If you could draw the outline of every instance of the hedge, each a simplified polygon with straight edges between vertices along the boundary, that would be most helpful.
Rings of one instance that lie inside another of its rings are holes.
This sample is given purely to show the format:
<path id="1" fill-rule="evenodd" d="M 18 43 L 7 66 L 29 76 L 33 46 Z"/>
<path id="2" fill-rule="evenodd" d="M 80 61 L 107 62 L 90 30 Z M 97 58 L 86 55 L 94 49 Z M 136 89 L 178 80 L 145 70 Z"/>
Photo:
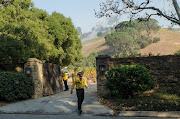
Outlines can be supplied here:
<path id="1" fill-rule="evenodd" d="M 25 99 L 31 98 L 34 92 L 34 84 L 32 80 L 32 78 L 28 77 L 25 75 L 21 73 L 11 72 L 0 72 L 0 99 L 2 100 L 9 101 L 13 101 Z"/>
<path id="2" fill-rule="evenodd" d="M 139 93 L 139 94 L 144 91 L 154 88 L 155 84 L 155 82 L 153 81 L 150 73 L 146 67 L 139 65 L 120 65 L 120 66 L 113 68 L 107 72 L 106 76 L 107 80 L 106 87 L 110 90 L 111 96 L 118 96 L 118 95 L 124 98 L 132 97 L 134 93 Z"/>

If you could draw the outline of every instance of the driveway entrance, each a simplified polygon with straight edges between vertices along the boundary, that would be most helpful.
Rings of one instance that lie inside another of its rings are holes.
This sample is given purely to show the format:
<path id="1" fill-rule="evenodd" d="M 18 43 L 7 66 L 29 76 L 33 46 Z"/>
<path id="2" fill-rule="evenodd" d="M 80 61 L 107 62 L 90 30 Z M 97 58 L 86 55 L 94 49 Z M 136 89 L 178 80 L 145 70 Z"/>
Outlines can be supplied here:
<path id="1" fill-rule="evenodd" d="M 78 114 L 77 107 L 77 100 L 75 88 L 72 95 L 71 96 L 70 91 L 65 91 L 58 94 L 53 95 L 46 97 L 35 99 L 28 100 L 15 103 L 7 105 L 7 106 L 0 107 L 0 111 L 1 115 L 3 113 L 28 114 L 64 114 L 69 115 Z M 109 109 L 103 105 L 100 104 L 96 94 L 97 90 L 97 84 L 95 83 L 93 84 L 89 84 L 88 86 L 90 87 L 87 89 L 85 89 L 85 97 L 84 101 L 82 105 L 83 114 L 102 115 L 112 115 L 113 113 L 114 112 L 110 109 Z M 71 88 L 71 85 L 69 85 L 69 88 Z"/>

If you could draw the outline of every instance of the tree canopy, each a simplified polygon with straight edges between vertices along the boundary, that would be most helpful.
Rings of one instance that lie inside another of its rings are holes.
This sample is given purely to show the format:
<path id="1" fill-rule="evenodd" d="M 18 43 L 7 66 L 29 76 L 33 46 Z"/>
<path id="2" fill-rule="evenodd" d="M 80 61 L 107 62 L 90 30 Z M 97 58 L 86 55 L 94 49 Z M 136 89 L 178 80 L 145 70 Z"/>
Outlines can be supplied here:
<path id="1" fill-rule="evenodd" d="M 106 41 L 106 42 L 110 47 L 114 47 L 114 48 L 116 55 L 118 55 L 124 53 L 128 55 L 132 50 L 131 47 L 132 49 L 133 43 L 133 38 L 126 32 L 114 32 L 110 34 L 109 34 L 105 37 Z"/>
<path id="2" fill-rule="evenodd" d="M 131 22 L 127 21 L 122 22 L 117 25 L 116 24 L 115 30 L 109 34 L 106 35 L 105 38 L 107 45 L 109 45 L 114 51 L 110 54 L 113 55 L 123 57 L 129 56 L 133 55 L 133 56 L 137 54 L 138 50 L 145 47 L 149 44 L 157 42 L 158 41 L 153 41 L 151 36 L 151 32 L 155 32 L 159 30 L 158 22 L 154 19 L 150 19 L 150 20 L 145 22 L 145 21 L 140 22 L 137 20 L 132 20 Z M 160 39 L 159 37 L 159 39 L 158 42 Z M 146 34 L 145 32 L 146 30 Z"/>
<path id="3" fill-rule="evenodd" d="M 70 18 L 66 18 L 61 13 L 54 12 L 50 15 L 45 11 L 33 7 L 33 3 L 29 0 L 0 0 L 0 58 L 0 63 L 12 63 L 14 64 L 21 63 L 27 60 L 28 58 L 35 57 L 43 61 L 43 62 L 47 62 L 54 63 L 62 65 L 67 65 L 73 63 L 81 58 L 81 50 L 82 46 L 81 41 L 78 37 L 78 33 L 73 24 Z"/>
<path id="4" fill-rule="evenodd" d="M 126 14 L 130 15 L 130 19 L 134 19 L 133 18 L 137 19 L 137 18 L 141 21 L 148 20 L 153 16 L 158 16 L 163 17 L 172 22 L 176 24 L 180 25 L 180 9 L 179 5 L 180 3 L 177 2 L 177 0 L 164 0 L 158 1 L 158 4 L 158 5 L 154 3 L 157 2 L 157 0 L 140 0 L 142 1 L 136 0 L 106 0 L 106 1 L 101 3 L 100 6 L 100 11 L 95 13 L 97 17 L 101 17 L 105 16 L 109 17 L 113 15 L 113 13 L 121 15 Z M 159 7 L 166 2 L 169 8 L 165 7 Z M 146 19 L 143 18 L 146 16 Z"/>

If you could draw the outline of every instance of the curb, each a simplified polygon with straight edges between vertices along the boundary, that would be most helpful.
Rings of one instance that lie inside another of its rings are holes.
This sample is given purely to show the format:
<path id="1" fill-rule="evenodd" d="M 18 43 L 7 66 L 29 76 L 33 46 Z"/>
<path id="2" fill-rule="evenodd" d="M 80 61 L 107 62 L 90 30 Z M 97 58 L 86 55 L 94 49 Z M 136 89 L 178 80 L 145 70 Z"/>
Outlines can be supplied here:
<path id="1" fill-rule="evenodd" d="M 167 111 L 169 112 L 163 111 L 158 111 L 160 112 L 156 111 L 120 111 L 118 114 L 118 116 L 125 117 L 155 117 L 170 118 L 180 118 L 180 111 Z"/>
<path id="2" fill-rule="evenodd" d="M 112 117 L 110 116 L 117 117 L 152 117 L 167 118 L 180 118 L 180 111 L 173 111 L 167 112 L 163 111 L 165 112 L 151 111 L 121 111 L 117 114 L 119 115 L 115 115 L 111 113 L 113 112 L 97 114 L 84 113 L 81 115 L 90 115 L 97 116 L 101 116 Z M 2 114 L 25 114 L 40 115 L 67 115 L 69 114 L 55 113 L 29 113 L 31 112 L 27 113 L 29 112 L 23 113 L 12 113 L 14 112 L 10 113 L 0 112 L 0 116 Z"/>

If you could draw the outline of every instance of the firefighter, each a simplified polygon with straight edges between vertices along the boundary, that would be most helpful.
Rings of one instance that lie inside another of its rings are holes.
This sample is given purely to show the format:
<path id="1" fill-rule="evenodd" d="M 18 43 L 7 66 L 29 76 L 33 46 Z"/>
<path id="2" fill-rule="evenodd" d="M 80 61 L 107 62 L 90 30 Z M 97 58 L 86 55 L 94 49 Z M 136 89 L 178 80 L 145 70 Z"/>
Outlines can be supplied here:
<path id="1" fill-rule="evenodd" d="M 88 86 L 85 79 L 83 78 L 83 74 L 84 72 L 83 71 L 79 71 L 77 75 L 78 75 L 78 76 L 73 83 L 71 89 L 71 95 L 73 92 L 74 86 L 76 86 L 76 93 L 78 100 L 78 108 L 80 115 L 82 113 L 82 109 L 81 106 L 84 99 L 84 88 L 85 86 L 88 90 Z"/>

